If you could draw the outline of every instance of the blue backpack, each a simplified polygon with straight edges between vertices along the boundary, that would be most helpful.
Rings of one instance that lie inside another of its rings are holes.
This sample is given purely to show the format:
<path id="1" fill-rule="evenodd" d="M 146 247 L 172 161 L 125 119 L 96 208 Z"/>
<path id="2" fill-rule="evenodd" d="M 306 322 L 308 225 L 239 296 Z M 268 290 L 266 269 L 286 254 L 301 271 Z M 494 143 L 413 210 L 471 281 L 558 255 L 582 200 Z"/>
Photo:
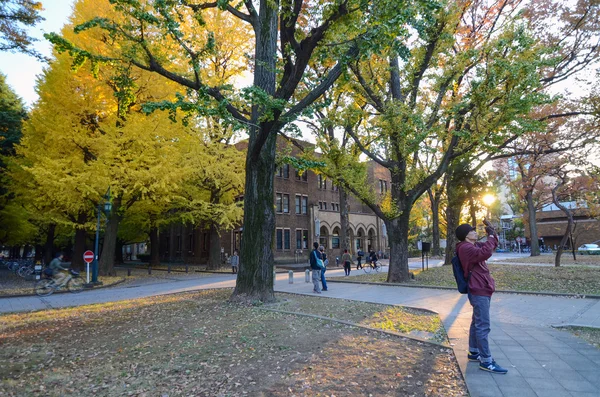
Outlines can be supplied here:
<path id="1" fill-rule="evenodd" d="M 468 294 L 468 285 L 472 271 L 472 267 L 469 271 L 467 278 L 464 277 L 464 272 L 459 258 L 457 252 L 451 260 L 454 277 L 456 281 L 458 291 L 462 294 Z"/>

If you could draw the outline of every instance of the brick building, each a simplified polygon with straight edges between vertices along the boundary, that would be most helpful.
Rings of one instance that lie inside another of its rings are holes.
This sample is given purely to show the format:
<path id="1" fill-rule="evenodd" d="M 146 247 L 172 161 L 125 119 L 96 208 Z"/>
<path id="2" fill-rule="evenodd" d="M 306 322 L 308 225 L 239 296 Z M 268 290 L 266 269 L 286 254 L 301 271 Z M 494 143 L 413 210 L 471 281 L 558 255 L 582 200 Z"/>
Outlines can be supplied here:
<path id="1" fill-rule="evenodd" d="M 536 216 L 539 241 L 553 249 L 558 246 L 565 232 L 567 224 L 567 219 L 564 213 L 553 204 L 542 207 L 542 210 L 537 212 Z M 575 248 L 587 243 L 591 243 L 600 240 L 600 222 L 596 219 L 590 216 L 588 208 L 584 205 L 574 202 L 561 203 L 574 210 L 574 218 L 576 226 L 573 233 Z M 529 232 L 529 228 L 526 226 L 526 237 L 530 239 Z M 570 249 L 571 242 L 566 242 Z"/>
<path id="2" fill-rule="evenodd" d="M 310 171 L 301 174 L 289 164 L 284 164 L 276 170 L 274 185 L 275 189 L 274 200 L 276 220 L 274 255 L 275 263 L 305 263 L 314 241 L 319 241 L 331 258 L 339 257 L 340 245 L 340 208 L 338 188 L 323 176 Z M 210 241 L 209 231 L 202 227 L 188 225 L 174 224 L 160 231 L 160 250 L 161 260 L 170 261 L 183 261 L 191 263 L 207 263 Z M 383 223 L 367 206 L 353 196 L 348 195 L 351 250 L 353 254 L 360 248 L 364 250 L 388 251 L 387 237 Z M 242 236 L 244 232 L 243 224 L 231 230 L 221 230 L 221 250 L 223 259 L 239 249 Z M 381 194 L 387 192 L 390 182 L 389 171 L 371 162 L 368 166 L 368 181 L 375 191 Z M 291 144 L 287 150 L 291 150 L 291 155 L 299 155 L 300 149 Z M 278 146 L 281 151 L 289 144 L 279 138 Z M 297 144 L 307 147 L 311 143 L 296 141 Z M 245 150 L 245 143 L 236 145 L 241 150 Z"/>

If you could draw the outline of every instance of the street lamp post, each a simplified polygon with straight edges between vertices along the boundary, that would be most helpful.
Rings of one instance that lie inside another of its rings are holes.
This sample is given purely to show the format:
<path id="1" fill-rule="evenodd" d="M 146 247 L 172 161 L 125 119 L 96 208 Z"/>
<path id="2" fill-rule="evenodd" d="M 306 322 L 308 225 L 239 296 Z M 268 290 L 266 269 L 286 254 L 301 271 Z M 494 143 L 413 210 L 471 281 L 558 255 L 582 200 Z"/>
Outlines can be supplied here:
<path id="1" fill-rule="evenodd" d="M 99 203 L 97 209 L 97 224 L 95 240 L 94 257 L 93 265 L 92 270 L 92 284 L 98 284 L 98 275 L 99 267 L 98 269 L 99 245 L 99 238 L 100 226 L 101 214 L 103 209 L 107 217 L 113 207 L 110 201 L 110 186 L 104 196 L 105 203 Z"/>

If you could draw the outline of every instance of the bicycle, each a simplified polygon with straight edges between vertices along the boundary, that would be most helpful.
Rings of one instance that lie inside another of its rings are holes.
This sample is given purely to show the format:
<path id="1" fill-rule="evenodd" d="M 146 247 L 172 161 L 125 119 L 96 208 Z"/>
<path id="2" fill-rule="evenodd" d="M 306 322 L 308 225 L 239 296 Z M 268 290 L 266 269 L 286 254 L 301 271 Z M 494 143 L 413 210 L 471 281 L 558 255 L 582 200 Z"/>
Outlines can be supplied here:
<path id="1" fill-rule="evenodd" d="M 79 272 L 70 269 L 69 273 L 60 285 L 57 285 L 55 280 L 53 278 L 49 278 L 43 279 L 37 282 L 34 289 L 36 294 L 37 295 L 42 297 L 51 295 L 52 293 L 65 287 L 72 293 L 78 293 L 82 291 L 84 287 L 84 282 L 79 276 Z"/>
<path id="2" fill-rule="evenodd" d="M 365 273 L 369 274 L 372 270 L 375 270 L 376 272 L 380 272 L 382 268 L 381 262 L 377 261 L 373 264 L 372 262 L 366 262 L 362 267 Z"/>

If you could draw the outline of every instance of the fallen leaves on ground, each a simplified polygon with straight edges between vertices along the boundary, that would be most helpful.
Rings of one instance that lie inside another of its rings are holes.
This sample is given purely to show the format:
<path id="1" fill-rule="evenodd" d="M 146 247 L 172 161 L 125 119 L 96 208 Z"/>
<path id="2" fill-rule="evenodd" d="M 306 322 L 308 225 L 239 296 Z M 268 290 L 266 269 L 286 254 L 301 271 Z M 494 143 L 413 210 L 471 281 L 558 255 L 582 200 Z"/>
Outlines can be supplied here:
<path id="1" fill-rule="evenodd" d="M 54 395 L 69 396 L 228 396 L 265 395 L 270 396 L 367 395 L 464 396 L 467 392 L 452 351 L 447 348 L 325 320 L 263 310 L 259 307 L 235 304 L 228 301 L 232 290 L 210 290 L 80 307 L 0 316 L 0 396 Z M 313 298 L 313 305 L 334 306 L 340 311 L 352 311 L 355 302 Z M 296 298 L 277 294 L 279 300 L 289 302 Z M 378 312 L 385 312 L 390 306 L 381 305 Z"/>

